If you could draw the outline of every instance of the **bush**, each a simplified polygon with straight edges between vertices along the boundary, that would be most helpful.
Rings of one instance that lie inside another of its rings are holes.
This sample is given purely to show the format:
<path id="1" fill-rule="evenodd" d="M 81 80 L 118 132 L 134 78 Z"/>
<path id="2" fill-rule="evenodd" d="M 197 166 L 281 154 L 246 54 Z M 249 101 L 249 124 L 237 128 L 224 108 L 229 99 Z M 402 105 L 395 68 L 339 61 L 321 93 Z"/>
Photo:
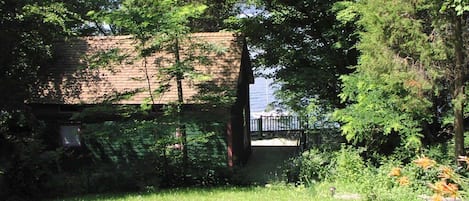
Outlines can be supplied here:
<path id="1" fill-rule="evenodd" d="M 299 156 L 290 160 L 290 167 L 286 168 L 285 174 L 290 182 L 294 181 L 294 182 L 298 181 L 303 184 L 310 185 L 319 181 L 325 180 L 330 174 L 331 170 L 331 160 L 333 155 L 326 152 L 322 152 L 317 149 L 311 149 L 304 152 Z"/>
<path id="2" fill-rule="evenodd" d="M 400 161 L 386 160 L 381 159 L 382 164 L 376 167 L 370 162 L 365 162 L 359 154 L 364 151 L 362 148 L 344 147 L 341 150 L 335 153 L 335 168 L 333 180 L 338 184 L 353 185 L 355 191 L 361 194 L 363 200 L 377 201 L 394 200 L 422 200 L 418 197 L 419 193 L 412 187 L 412 176 L 407 176 L 399 178 L 393 178 L 389 176 L 394 167 L 398 167 L 401 162 Z"/>
<path id="3" fill-rule="evenodd" d="M 44 196 L 48 194 L 47 183 L 50 179 L 58 170 L 58 161 L 60 160 L 61 150 L 48 150 L 41 138 L 43 134 L 44 124 L 34 118 L 32 114 L 26 111 L 15 111 L 11 112 L 1 111 L 0 114 L 0 186 L 1 188 L 0 199 L 25 200 L 29 200 Z"/>
<path id="4" fill-rule="evenodd" d="M 21 148 L 24 156 L 31 156 L 19 166 L 17 171 L 10 171 L 8 176 L 12 178 L 11 187 L 17 189 L 17 195 L 27 191 L 32 194 L 39 192 L 44 192 L 41 196 L 66 196 L 95 193 L 144 191 L 153 190 L 161 187 L 200 186 L 208 186 L 226 183 L 229 176 L 226 165 L 226 147 L 223 136 L 216 130 L 216 126 L 207 126 L 203 129 L 197 124 L 187 124 L 189 163 L 187 169 L 182 170 L 182 152 L 168 146 L 178 142 L 174 137 L 175 125 L 162 123 L 152 120 L 137 120 L 133 121 L 111 122 L 85 124 L 81 130 L 82 143 L 86 146 L 86 150 L 69 149 L 58 153 L 54 156 L 62 156 L 59 171 L 57 168 L 59 159 L 52 158 L 53 154 L 46 156 L 40 146 L 30 146 L 26 148 Z M 40 177 L 40 180 L 23 179 L 26 173 L 33 174 L 33 178 Z M 43 157 L 35 157 L 39 155 Z"/>
<path id="5" fill-rule="evenodd" d="M 400 162 L 396 161 L 388 160 L 378 167 L 373 166 L 370 162 L 365 162 L 361 155 L 364 149 L 343 145 L 341 149 L 337 151 L 311 149 L 303 153 L 299 156 L 291 160 L 287 173 L 295 176 L 296 180 L 303 184 L 310 185 L 315 185 L 318 181 L 325 182 L 331 182 L 330 186 L 336 186 L 340 192 L 352 185 L 354 193 L 359 193 L 363 200 L 419 200 L 415 191 L 409 186 L 400 185 L 398 180 L 392 180 L 389 174 L 393 167 L 399 166 Z M 407 179 L 414 177 L 410 176 Z M 405 182 L 403 179 L 401 182 Z"/>
<path id="6" fill-rule="evenodd" d="M 415 153 L 404 152 L 410 155 L 397 154 L 386 157 L 376 155 L 372 158 L 374 162 L 365 161 L 361 155 L 371 155 L 362 153 L 365 149 L 348 146 L 344 146 L 339 150 L 334 152 L 324 151 L 317 149 L 312 149 L 305 152 L 290 161 L 290 167 L 287 172 L 288 173 L 295 176 L 296 180 L 309 185 L 313 184 L 317 181 L 325 181 L 328 185 L 337 187 L 337 191 L 352 190 L 353 193 L 359 193 L 362 200 L 422 200 L 422 196 L 427 195 L 432 195 L 434 199 L 443 199 L 443 197 L 451 197 L 466 198 L 466 192 L 469 187 L 469 179 L 467 179 L 469 162 L 469 157 L 460 157 L 460 161 L 467 164 L 465 168 L 451 166 L 450 160 L 452 157 L 448 155 L 448 148 L 443 145 L 437 145 L 421 152 L 432 156 L 441 159 L 444 163 L 439 163 L 429 157 L 421 156 L 415 158 Z"/>
<path id="7" fill-rule="evenodd" d="M 321 150 L 315 148 L 305 151 L 299 156 L 294 158 L 289 161 L 284 173 L 290 182 L 298 182 L 309 185 L 321 181 L 328 180 L 339 181 L 343 183 L 354 183 L 361 179 L 363 175 L 365 167 L 366 167 L 364 162 L 360 155 L 360 151 L 354 148 L 344 146 L 339 151 Z"/>
<path id="8" fill-rule="evenodd" d="M 28 199 L 36 197 L 42 197 L 48 195 L 47 183 L 53 175 L 57 173 L 57 162 L 59 159 L 60 151 L 44 151 L 44 147 L 41 141 L 37 140 L 27 142 L 16 142 L 14 146 L 15 150 L 10 161 L 10 166 L 5 170 L 6 190 L 11 195 L 17 195 Z"/>
<path id="9" fill-rule="evenodd" d="M 137 185 L 140 190 L 149 187 L 170 187 L 194 185 L 215 185 L 226 181 L 225 171 L 226 167 L 226 145 L 220 124 L 206 125 L 190 122 L 185 122 L 187 140 L 188 164 L 184 170 L 182 151 L 173 147 L 181 140 L 175 137 L 176 124 L 161 122 L 154 120 L 136 120 L 124 122 L 109 122 L 93 124 L 87 124 L 82 133 L 85 143 L 91 154 L 94 166 L 112 166 L 117 167 L 112 171 L 127 172 L 131 178 L 139 178 L 135 181 L 129 182 Z"/>
<path id="10" fill-rule="evenodd" d="M 335 159 L 334 157 L 335 165 L 334 172 L 332 173 L 333 179 L 339 181 L 347 183 L 356 183 L 362 179 L 366 169 L 365 163 L 360 155 L 362 151 L 351 147 L 343 146 L 342 149 L 335 153 Z"/>

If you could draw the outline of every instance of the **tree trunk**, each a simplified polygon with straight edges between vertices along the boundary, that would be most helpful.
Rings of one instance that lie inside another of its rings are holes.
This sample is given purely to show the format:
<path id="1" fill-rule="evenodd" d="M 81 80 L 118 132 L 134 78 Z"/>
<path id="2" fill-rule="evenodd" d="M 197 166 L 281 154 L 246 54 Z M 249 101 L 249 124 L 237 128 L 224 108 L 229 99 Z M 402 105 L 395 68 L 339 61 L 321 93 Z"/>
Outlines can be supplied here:
<path id="1" fill-rule="evenodd" d="M 183 94 L 183 90 L 182 86 L 183 72 L 180 65 L 179 42 L 177 37 L 175 40 L 175 55 L 177 72 L 176 76 L 177 88 L 178 95 L 177 110 L 177 131 L 181 136 L 181 146 L 183 154 L 183 170 L 184 174 L 187 167 L 188 160 L 187 143 L 187 139 L 185 127 L 182 123 L 182 116 Z"/>
<path id="2" fill-rule="evenodd" d="M 454 39 L 455 57 L 453 93 L 454 122 L 455 146 L 455 152 L 456 160 L 458 156 L 465 155 L 464 142 L 464 118 L 463 114 L 464 100 L 464 81 L 463 81 L 465 73 L 464 67 L 464 56 L 462 28 L 461 16 L 454 15 Z"/>

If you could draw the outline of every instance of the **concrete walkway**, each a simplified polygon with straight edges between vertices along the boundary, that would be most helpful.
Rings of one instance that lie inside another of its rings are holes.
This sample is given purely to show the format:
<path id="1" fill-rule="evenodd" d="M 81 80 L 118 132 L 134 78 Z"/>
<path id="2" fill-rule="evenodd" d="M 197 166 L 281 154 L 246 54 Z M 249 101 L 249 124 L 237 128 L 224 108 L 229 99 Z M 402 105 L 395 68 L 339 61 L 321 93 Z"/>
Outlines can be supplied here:
<path id="1" fill-rule="evenodd" d="M 281 137 L 277 137 L 275 138 L 267 139 L 253 140 L 252 139 L 251 144 L 253 147 L 260 146 L 298 146 L 299 142 L 299 140 L 295 139 Z"/>

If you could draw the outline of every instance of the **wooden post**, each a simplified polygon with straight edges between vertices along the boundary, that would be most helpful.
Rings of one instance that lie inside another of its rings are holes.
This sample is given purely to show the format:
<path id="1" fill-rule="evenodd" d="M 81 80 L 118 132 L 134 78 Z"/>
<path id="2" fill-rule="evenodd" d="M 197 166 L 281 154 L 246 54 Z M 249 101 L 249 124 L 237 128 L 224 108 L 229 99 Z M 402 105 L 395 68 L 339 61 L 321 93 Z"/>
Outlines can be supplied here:
<path id="1" fill-rule="evenodd" d="M 263 129 L 263 124 L 262 126 L 263 122 L 262 119 L 263 119 L 261 115 L 260 118 L 258 120 L 258 131 L 261 139 L 262 139 Z"/>
<path id="2" fill-rule="evenodd" d="M 309 119 L 307 115 L 304 117 L 306 122 L 305 127 L 303 130 L 302 134 L 303 142 L 304 142 L 303 147 L 304 151 L 307 147 L 307 131 L 309 128 Z"/>
<path id="3" fill-rule="evenodd" d="M 227 142 L 227 147 L 228 163 L 228 167 L 232 168 L 234 167 L 233 146 L 233 136 L 232 125 L 232 121 L 230 120 L 227 124 L 226 128 L 227 128 L 226 132 Z"/>
<path id="4" fill-rule="evenodd" d="M 302 146 L 302 150 L 306 150 L 307 146 L 306 141 L 306 131 L 302 130 L 304 131 L 301 131 L 301 141 L 304 143 L 300 143 Z"/>

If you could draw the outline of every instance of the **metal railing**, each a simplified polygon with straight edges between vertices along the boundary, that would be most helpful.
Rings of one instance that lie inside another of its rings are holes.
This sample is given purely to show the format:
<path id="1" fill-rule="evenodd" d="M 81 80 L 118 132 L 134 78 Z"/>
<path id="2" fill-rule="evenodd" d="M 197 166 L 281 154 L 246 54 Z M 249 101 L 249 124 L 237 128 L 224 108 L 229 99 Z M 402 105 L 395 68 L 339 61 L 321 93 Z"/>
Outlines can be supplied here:
<path id="1" fill-rule="evenodd" d="M 260 118 L 250 120 L 250 126 L 251 132 L 265 132 L 286 131 L 300 131 L 308 129 L 308 119 L 304 117 L 294 116 L 260 116 Z"/>

